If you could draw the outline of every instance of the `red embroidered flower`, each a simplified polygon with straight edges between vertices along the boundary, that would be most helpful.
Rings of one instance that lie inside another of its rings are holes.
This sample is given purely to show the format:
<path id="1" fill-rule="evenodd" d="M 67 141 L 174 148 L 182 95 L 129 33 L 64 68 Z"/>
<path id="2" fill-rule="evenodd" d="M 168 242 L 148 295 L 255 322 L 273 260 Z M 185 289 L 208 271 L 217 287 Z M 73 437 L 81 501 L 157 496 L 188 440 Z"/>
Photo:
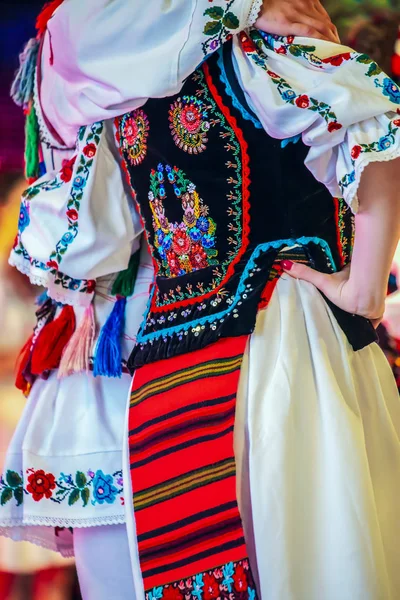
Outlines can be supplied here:
<path id="1" fill-rule="evenodd" d="M 190 239 L 184 230 L 178 229 L 175 233 L 173 237 L 173 248 L 175 252 L 179 255 L 188 254 L 191 244 Z"/>
<path id="2" fill-rule="evenodd" d="M 204 600 L 211 600 L 219 597 L 219 586 L 214 577 L 206 573 L 203 578 L 204 586 L 203 588 Z"/>
<path id="3" fill-rule="evenodd" d="M 308 96 L 304 95 L 300 95 L 296 100 L 296 105 L 300 108 L 305 109 L 309 107 L 310 103 Z"/>
<path id="4" fill-rule="evenodd" d="M 248 587 L 247 575 L 246 572 L 241 564 L 238 564 L 236 568 L 235 573 L 233 576 L 235 590 L 238 592 L 242 592 L 247 591 Z"/>
<path id="5" fill-rule="evenodd" d="M 164 588 L 163 590 L 162 599 L 165 600 L 182 600 L 183 597 L 179 589 L 170 585 L 169 586 Z"/>
<path id="6" fill-rule="evenodd" d="M 344 62 L 351 59 L 351 54 L 349 53 L 342 53 L 344 54 L 339 54 L 334 56 L 323 59 L 322 62 L 326 64 L 330 64 L 334 66 L 339 66 Z"/>
<path id="7" fill-rule="evenodd" d="M 183 126 L 188 132 L 192 133 L 197 131 L 201 125 L 202 121 L 201 116 L 199 109 L 195 105 L 191 103 L 191 104 L 185 106 L 182 111 L 180 117 L 180 121 Z"/>
<path id="8" fill-rule="evenodd" d="M 76 160 L 76 156 L 75 156 L 71 159 L 63 162 L 62 168 L 60 172 L 60 176 L 61 180 L 67 183 L 71 180 L 73 171 L 73 167 Z"/>
<path id="9" fill-rule="evenodd" d="M 46 265 L 47 266 L 51 269 L 55 269 L 58 270 L 58 266 L 59 266 L 57 262 L 53 260 L 51 260 L 47 262 Z"/>
<path id="10" fill-rule="evenodd" d="M 355 161 L 360 155 L 362 150 L 361 146 L 357 145 L 353 147 L 351 151 L 351 156 Z"/>
<path id="11" fill-rule="evenodd" d="M 193 244 L 190 255 L 189 259 L 191 264 L 194 269 L 199 269 L 204 268 L 208 266 L 207 255 L 203 247 L 199 244 Z"/>
<path id="12" fill-rule="evenodd" d="M 166 253 L 169 269 L 172 276 L 176 276 L 179 275 L 180 269 L 180 265 L 179 260 L 177 254 L 173 251 L 171 250 Z"/>
<path id="13" fill-rule="evenodd" d="M 291 35 L 287 37 L 287 40 L 288 44 L 292 44 L 294 40 L 294 36 Z"/>
<path id="14" fill-rule="evenodd" d="M 83 153 L 89 158 L 90 158 L 94 157 L 97 151 L 96 145 L 93 143 L 88 143 L 83 150 Z"/>
<path id="15" fill-rule="evenodd" d="M 55 478 L 52 474 L 48 473 L 46 474 L 43 470 L 39 470 L 29 475 L 28 479 L 29 483 L 27 486 L 27 490 L 32 496 L 35 502 L 42 500 L 45 496 L 48 500 L 52 495 L 52 490 L 54 490 L 56 486 L 55 482 Z"/>
<path id="16" fill-rule="evenodd" d="M 78 219 L 78 212 L 74 209 L 69 209 L 66 214 L 69 219 L 73 221 L 79 220 Z"/>
<path id="17" fill-rule="evenodd" d="M 276 53 L 281 54 L 287 54 L 287 50 L 286 50 L 285 46 L 280 46 L 276 51 Z"/>
<path id="18" fill-rule="evenodd" d="M 88 280 L 86 285 L 87 291 L 88 293 L 92 293 L 95 290 L 96 284 L 95 280 Z"/>
<path id="19" fill-rule="evenodd" d="M 328 126 L 328 130 L 329 132 L 333 132 L 341 129 L 342 127 L 342 125 L 340 123 L 336 122 L 330 122 Z"/>
<path id="20" fill-rule="evenodd" d="M 268 70 L 267 73 L 270 77 L 274 78 L 279 79 L 279 74 L 278 76 L 275 72 Z"/>
<path id="21" fill-rule="evenodd" d="M 393 121 L 393 124 L 396 126 L 400 126 L 400 119 L 397 119 Z"/>
<path id="22" fill-rule="evenodd" d="M 255 50 L 255 46 L 254 42 L 246 35 L 244 33 L 241 37 L 241 41 L 243 50 L 246 52 L 252 52 Z"/>
<path id="23" fill-rule="evenodd" d="M 136 122 L 134 118 L 131 117 L 126 119 L 123 134 L 129 146 L 133 146 L 135 143 L 137 138 L 138 132 L 138 127 Z"/>

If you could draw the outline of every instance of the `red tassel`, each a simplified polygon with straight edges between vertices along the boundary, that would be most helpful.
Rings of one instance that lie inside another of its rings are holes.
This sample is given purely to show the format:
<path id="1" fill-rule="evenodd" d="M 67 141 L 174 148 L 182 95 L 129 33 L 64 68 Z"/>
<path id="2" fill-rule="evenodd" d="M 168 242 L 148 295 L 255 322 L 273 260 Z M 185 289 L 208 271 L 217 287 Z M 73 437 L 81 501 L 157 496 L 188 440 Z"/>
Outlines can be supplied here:
<path id="1" fill-rule="evenodd" d="M 30 383 L 24 378 L 23 373 L 28 364 L 31 354 L 31 350 L 33 342 L 34 335 L 33 333 L 21 350 L 17 359 L 16 364 L 16 375 L 15 384 L 16 388 L 20 390 L 24 393 L 28 390 Z"/>
<path id="2" fill-rule="evenodd" d="M 46 3 L 37 18 L 36 23 L 36 28 L 40 37 L 46 32 L 48 22 L 53 15 L 56 9 L 62 4 L 63 0 L 53 0 Z"/>
<path id="3" fill-rule="evenodd" d="M 50 371 L 59 367 L 63 351 L 75 331 L 75 314 L 72 306 L 65 305 L 58 317 L 46 325 L 41 331 L 33 350 L 31 362 L 31 371 L 33 375 L 40 375 L 47 371 Z"/>

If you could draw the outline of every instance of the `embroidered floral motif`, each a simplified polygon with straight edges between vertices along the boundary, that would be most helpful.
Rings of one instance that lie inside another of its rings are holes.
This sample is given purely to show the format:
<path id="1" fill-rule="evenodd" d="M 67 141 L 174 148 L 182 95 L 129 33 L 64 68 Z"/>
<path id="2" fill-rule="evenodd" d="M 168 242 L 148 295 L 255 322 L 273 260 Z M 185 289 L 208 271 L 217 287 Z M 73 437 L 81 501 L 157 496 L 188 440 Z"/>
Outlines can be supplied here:
<path id="1" fill-rule="evenodd" d="M 352 166 L 355 167 L 356 162 L 360 158 L 362 154 L 366 154 L 374 152 L 383 152 L 388 150 L 395 145 L 400 125 L 400 119 L 397 118 L 389 122 L 387 133 L 375 141 L 368 144 L 357 144 L 352 147 L 351 152 Z M 343 176 L 339 183 L 340 188 L 342 192 L 350 185 L 355 182 L 356 176 L 355 168 L 344 176 Z"/>
<path id="2" fill-rule="evenodd" d="M 122 148 L 125 152 L 130 163 L 135 166 L 139 165 L 144 159 L 147 153 L 147 141 L 150 128 L 148 118 L 142 109 L 138 109 L 123 116 L 119 121 L 120 129 L 120 136 Z"/>
<path id="3" fill-rule="evenodd" d="M 255 586 L 250 569 L 248 560 L 245 559 L 237 562 L 230 562 L 223 566 L 188 578 L 162 587 L 156 587 L 151 590 L 146 592 L 146 600 L 230 600 L 238 598 L 242 600 L 256 600 L 256 595 Z"/>
<path id="4" fill-rule="evenodd" d="M 29 203 L 24 200 L 21 202 L 20 211 L 18 225 L 18 229 L 20 233 L 22 233 L 30 223 L 29 208 Z"/>
<path id="5" fill-rule="evenodd" d="M 218 252 L 214 249 L 216 225 L 208 215 L 208 207 L 203 202 L 196 190 L 196 186 L 187 179 L 182 171 L 175 167 L 165 166 L 159 163 L 157 171 L 152 170 L 150 178 L 150 186 L 149 199 L 153 217 L 153 225 L 155 233 L 155 245 L 162 262 L 162 275 L 169 277 L 176 277 L 182 275 L 217 264 L 216 257 Z M 166 196 L 165 182 L 173 186 L 174 194 L 182 202 L 183 216 L 181 223 L 170 223 L 166 217 L 163 201 Z"/>
<path id="6" fill-rule="evenodd" d="M 252 59 L 256 64 L 264 69 L 276 87 L 279 94 L 284 102 L 294 105 L 301 109 L 309 110 L 317 113 L 325 120 L 329 132 L 333 132 L 341 129 L 342 125 L 338 122 L 337 117 L 331 106 L 312 97 L 305 94 L 298 94 L 285 79 L 278 74 L 269 69 L 267 55 L 263 52 L 264 42 L 264 37 L 256 30 L 251 31 L 251 38 L 245 33 L 241 33 L 241 41 L 243 49 Z M 296 51 L 300 53 L 309 52 L 312 47 L 315 51 L 315 47 L 288 45 L 293 50 L 289 50 L 292 54 Z"/>
<path id="7" fill-rule="evenodd" d="M 394 81 L 388 77 L 384 77 L 383 83 L 380 83 L 378 79 L 375 79 L 375 86 L 383 89 L 383 95 L 387 96 L 392 102 L 396 104 L 400 104 L 400 89 Z"/>
<path id="8" fill-rule="evenodd" d="M 207 136 L 207 132 L 210 128 L 210 124 L 206 108 L 203 102 L 194 96 L 183 96 L 182 98 L 178 98 L 171 106 L 169 113 L 170 128 L 176 145 L 185 152 L 197 154 L 204 151 L 208 140 Z"/>
<path id="9" fill-rule="evenodd" d="M 63 473 L 56 479 L 54 475 L 43 470 L 28 469 L 26 472 L 28 484 L 24 489 L 23 475 L 11 470 L 6 471 L 5 477 L 0 476 L 0 505 L 5 505 L 14 498 L 17 507 L 23 503 L 24 495 L 30 495 L 36 503 L 46 499 L 59 504 L 68 503 L 69 507 L 81 500 L 83 508 L 87 506 L 89 502 L 93 505 L 114 504 L 118 496 L 123 505 L 123 484 L 122 471 L 118 471 L 113 474 L 106 474 L 101 470 L 94 472 L 90 470 L 85 473 L 80 471 L 76 472 L 75 477 Z"/>
<path id="10" fill-rule="evenodd" d="M 83 196 L 83 191 L 88 181 L 96 152 L 100 141 L 100 135 L 103 130 L 103 123 L 99 122 L 90 126 L 89 133 L 86 138 L 86 144 L 79 158 L 79 164 L 72 183 L 70 194 L 67 204 L 67 209 L 66 214 L 68 222 L 68 230 L 61 238 L 57 244 L 55 249 L 50 255 L 47 266 L 53 275 L 57 275 L 58 268 L 63 259 L 64 254 L 67 252 L 69 246 L 74 240 L 78 234 L 79 226 L 78 222 L 80 206 Z M 79 136 L 82 140 L 87 128 L 82 127 Z"/>
<path id="11" fill-rule="evenodd" d="M 239 18 L 230 10 L 235 1 L 236 0 L 225 0 L 225 6 L 221 6 L 215 5 L 205 10 L 204 15 L 208 17 L 209 19 L 205 25 L 203 33 L 209 38 L 203 42 L 202 47 L 204 55 L 206 55 L 211 51 L 215 51 L 223 42 L 231 37 L 233 32 L 239 28 Z M 212 2 L 215 0 L 210 0 L 208 1 Z"/>
<path id="12" fill-rule="evenodd" d="M 352 252 L 354 242 L 355 226 L 354 216 L 344 199 L 340 198 L 334 200 L 336 207 L 336 216 L 338 235 L 338 245 L 341 258 L 341 267 L 345 266 L 349 262 Z"/>
<path id="13" fill-rule="evenodd" d="M 63 161 L 62 167 L 60 171 L 60 176 L 61 180 L 65 183 L 69 183 L 71 181 L 73 172 L 73 168 L 77 157 L 76 158 L 76 155 L 69 160 L 67 160 Z"/>

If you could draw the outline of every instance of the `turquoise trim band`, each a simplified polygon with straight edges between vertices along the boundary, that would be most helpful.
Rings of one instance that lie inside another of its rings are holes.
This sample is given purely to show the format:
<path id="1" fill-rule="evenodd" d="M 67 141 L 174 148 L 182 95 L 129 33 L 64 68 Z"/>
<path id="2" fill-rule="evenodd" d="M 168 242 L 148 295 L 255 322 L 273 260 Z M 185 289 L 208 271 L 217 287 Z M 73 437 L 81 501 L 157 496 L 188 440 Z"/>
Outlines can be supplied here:
<path id="1" fill-rule="evenodd" d="M 145 335 L 143 333 L 146 323 L 146 319 L 142 324 L 137 339 L 137 344 L 144 344 L 150 341 L 172 335 L 199 326 L 222 319 L 231 312 L 237 305 L 245 291 L 245 283 L 250 273 L 256 266 L 256 260 L 262 254 L 272 249 L 278 249 L 285 246 L 290 246 L 298 245 L 305 246 L 311 243 L 321 246 L 332 266 L 334 272 L 338 271 L 329 246 L 325 240 L 315 237 L 303 237 L 296 239 L 291 238 L 283 240 L 278 240 L 258 245 L 253 252 L 241 276 L 239 284 L 234 298 L 228 309 L 217 313 L 200 318 L 178 326 L 168 328 Z M 155 291 L 153 287 L 146 312 L 148 314 Z"/>

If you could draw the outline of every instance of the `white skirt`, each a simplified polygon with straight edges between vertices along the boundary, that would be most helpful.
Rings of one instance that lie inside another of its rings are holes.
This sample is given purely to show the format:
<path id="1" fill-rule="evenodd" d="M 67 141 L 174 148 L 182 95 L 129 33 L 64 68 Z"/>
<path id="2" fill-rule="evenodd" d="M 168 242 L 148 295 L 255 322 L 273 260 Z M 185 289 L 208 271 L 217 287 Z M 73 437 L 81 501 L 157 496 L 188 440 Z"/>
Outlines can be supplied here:
<path id="1" fill-rule="evenodd" d="M 249 555 L 261 600 L 398 600 L 400 596 L 400 401 L 392 373 L 380 348 L 374 344 L 358 352 L 353 351 L 319 292 L 308 283 L 297 281 L 284 275 L 278 283 L 268 308 L 260 312 L 244 358 L 238 393 L 235 438 L 239 506 L 242 514 Z M 128 521 L 137 600 L 144 598 L 135 535 L 133 516 Z"/>
<path id="2" fill-rule="evenodd" d="M 15 540 L 26 540 L 68 556 L 73 556 L 72 528 L 76 528 L 125 523 L 125 503 L 122 454 L 125 418 L 131 380 L 129 373 L 124 373 L 120 379 L 94 377 L 92 373 L 75 374 L 60 380 L 54 371 L 47 380 L 38 379 L 33 386 L 4 461 L 3 473 L 0 477 L 0 534 Z M 133 295 L 128 300 L 126 310 L 126 325 L 122 343 L 123 358 L 127 359 L 133 347 L 148 299 L 148 290 L 154 273 L 146 254 L 142 259 Z M 111 312 L 113 299 L 109 293 L 113 278 L 104 278 L 98 282 L 95 303 L 95 316 L 99 330 Z M 75 308 L 78 323 L 85 310 Z"/>

